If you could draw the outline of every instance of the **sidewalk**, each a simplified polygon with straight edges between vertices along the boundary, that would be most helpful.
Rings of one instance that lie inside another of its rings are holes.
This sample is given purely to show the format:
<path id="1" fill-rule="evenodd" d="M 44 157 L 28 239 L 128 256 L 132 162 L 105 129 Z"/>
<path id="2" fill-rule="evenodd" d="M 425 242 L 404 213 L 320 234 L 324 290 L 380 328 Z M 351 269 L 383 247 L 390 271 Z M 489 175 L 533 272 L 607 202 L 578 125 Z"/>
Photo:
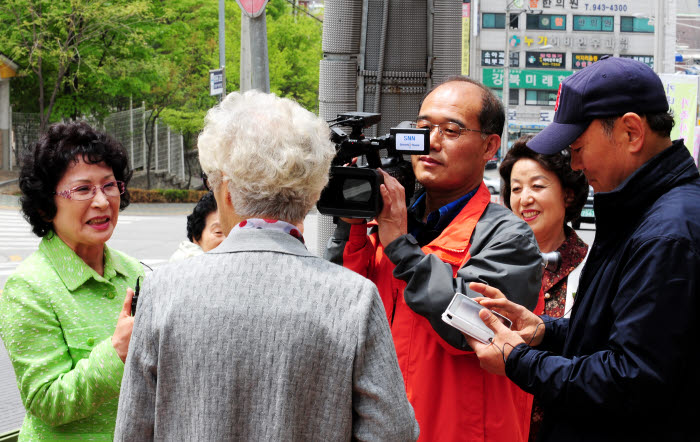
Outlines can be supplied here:
<path id="1" fill-rule="evenodd" d="M 19 170 L 10 171 L 0 170 L 0 194 L 15 194 L 19 192 L 19 188 L 17 180 L 19 176 Z"/>

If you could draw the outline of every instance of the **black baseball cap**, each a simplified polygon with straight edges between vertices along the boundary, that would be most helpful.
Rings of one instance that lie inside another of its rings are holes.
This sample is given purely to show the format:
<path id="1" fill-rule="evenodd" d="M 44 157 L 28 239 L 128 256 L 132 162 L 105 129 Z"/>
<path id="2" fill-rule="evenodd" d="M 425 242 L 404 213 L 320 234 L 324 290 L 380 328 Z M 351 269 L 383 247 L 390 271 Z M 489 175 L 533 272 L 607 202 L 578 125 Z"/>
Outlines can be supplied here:
<path id="1" fill-rule="evenodd" d="M 527 147 L 536 152 L 544 154 L 551 154 L 565 149 L 583 133 L 594 119 L 618 116 L 631 111 L 641 115 L 666 112 L 669 108 L 664 87 L 658 76 L 645 64 L 632 59 L 604 56 L 598 61 L 567 78 L 560 85 L 555 106 L 554 121 L 527 143 Z"/>

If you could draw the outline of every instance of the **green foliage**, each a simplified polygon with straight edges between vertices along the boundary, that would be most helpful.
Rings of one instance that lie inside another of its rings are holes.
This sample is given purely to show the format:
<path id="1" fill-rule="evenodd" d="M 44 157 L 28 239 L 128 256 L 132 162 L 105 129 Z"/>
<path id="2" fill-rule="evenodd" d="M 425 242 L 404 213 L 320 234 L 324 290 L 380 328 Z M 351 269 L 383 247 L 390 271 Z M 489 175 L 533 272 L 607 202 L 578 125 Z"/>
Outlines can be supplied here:
<path id="1" fill-rule="evenodd" d="M 19 74 L 20 80 L 12 83 L 13 92 L 22 87 L 16 95 L 24 101 L 18 103 L 14 98 L 15 109 L 19 111 L 38 111 L 41 115 L 43 125 L 62 117 L 74 117 L 82 115 L 102 115 L 108 111 L 109 91 L 116 89 L 112 85 L 120 80 L 111 78 L 115 69 L 119 70 L 126 54 L 137 57 L 147 49 L 144 36 L 137 24 L 149 18 L 149 3 L 144 0 L 4 0 L 0 5 L 0 26 L 6 33 L 2 50 L 21 67 Z M 94 91 L 103 91 L 98 96 Z M 22 106 L 27 101 L 27 110 Z"/>
<path id="2" fill-rule="evenodd" d="M 284 14 L 288 14 L 290 11 L 290 6 L 286 0 L 269 0 L 266 6 L 266 20 L 270 19 L 274 21 L 280 18 Z"/>
<path id="3" fill-rule="evenodd" d="M 209 70 L 219 67 L 218 3 L 214 1 L 183 0 L 0 0 L 0 27 L 6 36 L 0 43 L 0 49 L 21 67 L 19 75 L 11 81 L 11 101 L 15 112 L 41 112 L 43 125 L 64 119 L 91 117 L 99 120 L 109 113 L 128 108 L 131 99 L 136 107 L 142 102 L 168 124 L 184 134 L 186 140 L 195 140 L 194 134 L 201 130 L 206 111 L 218 102 L 218 98 L 209 96 Z M 319 22 L 302 14 L 292 15 L 292 9 L 285 0 L 270 0 L 267 5 L 268 49 L 272 92 L 294 99 L 310 110 L 316 110 L 322 26 Z M 241 11 L 236 3 L 229 0 L 226 7 L 226 91 L 238 90 L 239 81 Z"/>
<path id="4" fill-rule="evenodd" d="M 322 35 L 322 24 L 316 20 L 303 14 L 294 15 L 287 13 L 267 23 L 268 33 L 268 53 L 269 58 L 271 91 L 281 96 L 292 98 L 311 111 L 318 112 L 318 86 L 320 61 L 322 57 L 321 39 Z"/>

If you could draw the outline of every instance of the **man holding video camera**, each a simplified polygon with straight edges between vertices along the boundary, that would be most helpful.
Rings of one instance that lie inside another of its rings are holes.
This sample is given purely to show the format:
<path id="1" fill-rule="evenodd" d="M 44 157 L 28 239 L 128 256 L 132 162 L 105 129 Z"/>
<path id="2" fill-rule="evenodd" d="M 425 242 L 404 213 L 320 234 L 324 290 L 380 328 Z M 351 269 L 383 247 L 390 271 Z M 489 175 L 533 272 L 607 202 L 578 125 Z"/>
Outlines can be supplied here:
<path id="1" fill-rule="evenodd" d="M 695 347 L 699 337 L 700 286 L 700 174 L 682 139 L 671 141 L 672 120 L 663 83 L 647 65 L 630 59 L 605 57 L 564 80 L 561 84 L 553 123 L 526 144 L 530 149 L 547 155 L 570 145 L 572 167 L 583 171 L 595 190 L 596 236 L 584 268 L 570 319 L 539 317 L 499 297 L 498 291 L 483 286 L 473 287 L 490 298 L 481 298 L 481 304 L 513 318 L 513 330 L 502 328 L 483 309 L 479 315 L 496 334 L 490 346 L 473 343 L 484 369 L 505 375 L 538 398 L 545 411 L 539 441 L 679 441 L 700 440 L 697 422 L 700 354 Z"/>
<path id="2" fill-rule="evenodd" d="M 512 300 L 531 310 L 536 307 L 541 280 L 541 259 L 534 235 L 529 227 L 504 207 L 490 202 L 490 194 L 483 183 L 484 166 L 498 149 L 505 119 L 503 106 L 490 90 L 467 77 L 453 77 L 429 92 L 421 104 L 416 127 L 430 129 L 430 153 L 412 157 L 413 171 L 423 188 L 406 208 L 403 186 L 386 173 L 382 187 L 383 209 L 376 219 L 368 236 L 365 220 L 344 219 L 337 228 L 327 250 L 327 258 L 367 277 L 377 284 L 387 314 L 408 396 L 414 408 L 423 440 L 467 440 L 510 441 L 527 440 L 531 398 L 508 380 L 485 372 L 461 333 L 440 319 L 456 292 L 467 293 L 467 284 L 473 281 L 485 283 L 516 295 Z"/>

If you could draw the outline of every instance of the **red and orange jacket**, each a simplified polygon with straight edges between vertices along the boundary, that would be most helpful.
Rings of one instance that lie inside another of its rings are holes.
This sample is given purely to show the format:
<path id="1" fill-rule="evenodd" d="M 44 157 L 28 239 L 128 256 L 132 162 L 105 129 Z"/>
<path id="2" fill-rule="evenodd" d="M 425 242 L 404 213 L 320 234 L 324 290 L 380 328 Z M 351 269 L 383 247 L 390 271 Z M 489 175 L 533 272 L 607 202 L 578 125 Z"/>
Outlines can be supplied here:
<path id="1" fill-rule="evenodd" d="M 412 235 L 404 235 L 385 247 L 379 242 L 376 230 L 368 235 L 366 224 L 342 225 L 337 229 L 327 251 L 328 258 L 367 277 L 377 285 L 389 320 L 400 366 L 409 399 L 413 406 L 420 426 L 420 441 L 526 441 L 528 435 L 532 398 L 504 377 L 489 374 L 480 368 L 479 362 L 461 333 L 440 320 L 455 291 L 463 291 L 468 282 L 477 281 L 487 283 L 502 290 L 509 298 L 531 309 L 537 304 L 541 278 L 541 259 L 533 233 L 527 225 L 502 206 L 490 203 L 490 195 L 482 183 L 476 194 L 435 240 L 420 248 Z"/>

